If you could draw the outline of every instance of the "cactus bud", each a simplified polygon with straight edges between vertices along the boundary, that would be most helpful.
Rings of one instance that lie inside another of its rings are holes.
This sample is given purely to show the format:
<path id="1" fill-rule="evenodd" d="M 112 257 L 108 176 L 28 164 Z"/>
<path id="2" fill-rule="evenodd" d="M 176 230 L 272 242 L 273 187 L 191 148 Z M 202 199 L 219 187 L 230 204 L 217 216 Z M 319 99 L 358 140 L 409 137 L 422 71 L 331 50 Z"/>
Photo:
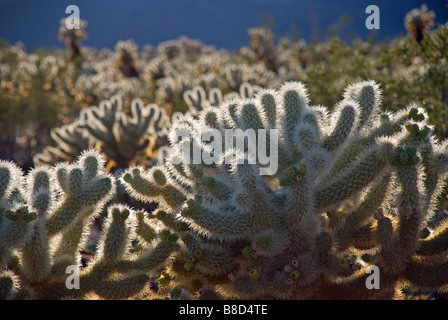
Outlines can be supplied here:
<path id="1" fill-rule="evenodd" d="M 305 164 L 304 166 L 303 164 L 299 166 L 296 171 L 298 175 L 305 176 L 306 172 L 306 169 Z"/>
<path id="2" fill-rule="evenodd" d="M 249 246 L 245 246 L 247 247 L 243 248 L 242 253 L 243 257 L 249 260 L 253 259 L 252 258 L 253 248 Z"/>
<path id="3" fill-rule="evenodd" d="M 298 183 L 302 180 L 306 173 L 306 168 L 304 164 L 300 164 L 298 165 L 293 165 L 288 168 L 285 176 L 281 178 L 280 179 L 280 183 L 282 186 L 286 186 L 292 183 L 292 182 L 296 182 Z"/>
<path id="4" fill-rule="evenodd" d="M 417 154 L 417 150 L 413 147 L 407 147 L 405 148 L 401 147 L 397 147 L 391 156 L 391 164 L 396 165 L 394 166 L 404 165 L 408 166 L 409 165 L 414 165 L 418 163 L 419 159 L 418 155 Z"/>
<path id="5" fill-rule="evenodd" d="M 249 275 L 252 280 L 256 281 L 260 279 L 260 274 L 258 270 L 256 269 L 252 269 L 251 271 L 250 269 Z"/>
<path id="6" fill-rule="evenodd" d="M 279 180 L 281 186 L 288 186 L 289 184 L 289 178 L 282 177 L 281 179 L 280 177 L 280 182 Z"/>
<path id="7" fill-rule="evenodd" d="M 195 259 L 198 259 L 199 260 L 203 258 L 204 256 L 204 252 L 201 250 L 199 249 L 194 251 L 194 255 Z"/>
<path id="8" fill-rule="evenodd" d="M 254 250 L 254 251 L 251 252 L 251 255 L 252 259 L 256 260 L 260 257 L 259 256 L 258 252 Z"/>
<path id="9" fill-rule="evenodd" d="M 293 270 L 295 271 L 292 271 L 289 275 L 290 278 L 294 280 L 296 280 L 300 278 L 300 272 L 297 270 Z"/>
<path id="10" fill-rule="evenodd" d="M 195 265 L 195 263 L 193 261 L 189 260 L 188 261 L 187 260 L 183 266 L 183 267 L 186 271 L 190 271 L 193 270 L 193 269 Z"/>
<path id="11" fill-rule="evenodd" d="M 255 244 L 257 245 L 261 245 L 265 242 L 265 238 L 262 235 L 258 234 L 255 237 Z"/>
<path id="12" fill-rule="evenodd" d="M 338 264 L 341 269 L 348 269 L 350 265 L 349 264 L 349 260 L 345 258 L 341 258 L 340 260 L 339 258 Z"/>
<path id="13" fill-rule="evenodd" d="M 164 272 L 158 280 L 158 285 L 162 287 L 164 286 L 168 286 L 170 284 L 171 280 L 171 276 L 167 273 Z"/>
<path id="14" fill-rule="evenodd" d="M 293 177 L 294 177 L 296 173 L 294 169 L 289 169 L 288 172 L 288 176 L 292 178 Z"/>

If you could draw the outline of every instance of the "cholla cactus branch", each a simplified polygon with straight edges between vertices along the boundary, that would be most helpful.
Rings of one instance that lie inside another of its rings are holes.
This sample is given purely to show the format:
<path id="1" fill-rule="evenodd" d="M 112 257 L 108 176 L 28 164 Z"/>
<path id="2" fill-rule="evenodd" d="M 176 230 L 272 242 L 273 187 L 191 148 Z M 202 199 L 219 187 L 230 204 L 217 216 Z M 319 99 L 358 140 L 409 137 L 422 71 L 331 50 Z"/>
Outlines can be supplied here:
<path id="1" fill-rule="evenodd" d="M 0 226 L 0 297 L 10 299 L 18 298 L 55 299 L 67 296 L 82 297 L 92 292 L 106 299 L 125 299 L 140 293 L 149 282 L 149 273 L 157 271 L 171 256 L 173 251 L 177 248 L 177 236 L 164 228 L 163 224 L 147 219 L 144 211 L 137 214 L 131 209 L 123 205 L 110 205 L 95 255 L 85 268 L 82 264 L 80 252 L 84 247 L 90 234 L 90 226 L 92 219 L 100 213 L 102 208 L 115 192 L 115 179 L 104 172 L 104 161 L 98 152 L 91 150 L 83 153 L 74 164 L 61 163 L 51 169 L 43 166 L 37 166 L 24 177 L 22 171 L 11 162 L 0 162 L 1 197 Z M 67 286 L 67 267 L 73 267 L 80 275 L 79 288 L 70 290 Z M 144 247 L 143 252 L 131 254 L 133 241 L 138 240 Z M 21 197 L 16 196 L 17 192 L 21 193 Z"/>
<path id="2" fill-rule="evenodd" d="M 131 195 L 148 202 L 159 201 L 161 214 L 175 232 L 180 233 L 184 251 L 168 270 L 177 280 L 169 284 L 195 294 L 198 281 L 211 291 L 224 289 L 229 296 L 242 298 L 311 299 L 383 299 L 395 297 L 402 279 L 423 287 L 423 280 L 416 279 L 428 270 L 428 288 L 435 289 L 446 286 L 446 277 L 437 277 L 447 262 L 436 257 L 446 249 L 446 223 L 424 240 L 420 240 L 421 231 L 434 211 L 446 177 L 447 160 L 446 141 L 441 144 L 432 137 L 432 128 L 426 124 L 427 116 L 422 108 L 411 106 L 393 114 L 380 112 L 381 93 L 377 84 L 371 80 L 353 84 L 346 89 L 343 99 L 330 115 L 323 107 L 310 106 L 306 88 L 302 83 L 290 82 L 275 90 L 262 89 L 251 99 L 236 99 L 206 108 L 195 117 L 183 117 L 173 124 L 169 138 L 173 148 L 178 144 L 199 148 L 202 155 L 219 149 L 219 143 L 199 140 L 203 134 L 213 129 L 224 135 L 224 129 L 278 129 L 278 170 L 271 175 L 260 175 L 260 162 L 250 163 L 257 157 L 249 152 L 248 146 L 222 145 L 222 154 L 211 164 L 203 160 L 179 163 L 179 159 L 189 158 L 188 149 L 179 149 L 181 154 L 170 154 L 165 164 L 147 171 L 140 168 L 129 168 L 123 176 L 123 181 Z M 381 290 L 368 290 L 366 269 L 373 265 L 380 269 Z M 264 142 L 266 150 L 274 142 L 256 133 L 256 143 Z M 187 224 L 187 230 L 179 229 L 173 218 Z M 187 132 L 187 137 L 176 138 L 177 131 Z M 233 156 L 231 163 L 223 160 Z"/>

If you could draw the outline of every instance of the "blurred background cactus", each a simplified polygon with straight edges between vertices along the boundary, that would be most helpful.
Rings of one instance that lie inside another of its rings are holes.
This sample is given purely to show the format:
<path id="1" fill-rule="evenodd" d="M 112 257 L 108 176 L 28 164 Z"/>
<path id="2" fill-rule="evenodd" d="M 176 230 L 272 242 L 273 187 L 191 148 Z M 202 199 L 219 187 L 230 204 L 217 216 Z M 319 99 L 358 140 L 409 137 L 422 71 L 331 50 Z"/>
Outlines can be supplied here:
<path id="1" fill-rule="evenodd" d="M 120 41 L 115 45 L 116 57 L 119 68 L 123 73 L 127 77 L 139 77 L 139 71 L 137 70 L 136 61 L 138 57 L 138 47 L 134 42 L 130 41 Z"/>
<path id="2" fill-rule="evenodd" d="M 66 18 L 60 20 L 60 26 L 58 36 L 59 39 L 64 41 L 68 50 L 71 52 L 71 59 L 76 59 L 80 57 L 82 52 L 82 47 L 81 40 L 82 40 L 88 37 L 88 35 L 85 29 L 87 26 L 87 21 L 81 19 L 79 23 L 79 28 L 73 28 L 69 29 L 66 25 Z"/>
<path id="3" fill-rule="evenodd" d="M 170 120 L 163 109 L 154 104 L 144 106 L 140 99 L 132 99 L 129 116 L 124 112 L 121 97 L 115 95 L 109 100 L 105 100 L 100 103 L 99 107 L 93 106 L 82 110 L 78 120 L 51 130 L 51 136 L 56 144 L 56 147 L 48 146 L 42 152 L 34 156 L 34 162 L 38 164 L 54 164 L 60 161 L 72 161 L 76 159 L 82 150 L 96 148 L 105 154 L 108 172 L 112 172 L 118 169 L 123 169 L 131 165 L 139 164 L 149 166 L 157 162 L 157 149 L 168 143 L 167 137 Z"/>

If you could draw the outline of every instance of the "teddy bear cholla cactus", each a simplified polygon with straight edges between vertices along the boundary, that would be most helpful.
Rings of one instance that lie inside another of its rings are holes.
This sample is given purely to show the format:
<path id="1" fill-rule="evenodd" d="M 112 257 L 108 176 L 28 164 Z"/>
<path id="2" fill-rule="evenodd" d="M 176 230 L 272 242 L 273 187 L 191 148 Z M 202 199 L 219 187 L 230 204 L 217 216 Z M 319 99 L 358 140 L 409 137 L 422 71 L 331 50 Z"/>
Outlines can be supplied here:
<path id="1" fill-rule="evenodd" d="M 49 276 L 61 271 L 66 266 L 80 263 L 79 249 L 85 244 L 86 238 L 85 230 L 90 218 L 95 215 L 104 203 L 113 193 L 113 179 L 99 171 L 99 157 L 87 154 L 75 165 L 60 165 L 52 170 L 42 167 L 37 167 L 24 177 L 22 171 L 14 163 L 2 161 L 0 167 L 2 184 L 1 203 L 1 248 L 1 267 L 10 269 L 15 272 L 22 285 L 40 284 L 44 285 Z M 39 296 L 42 292 L 34 292 Z"/>
<path id="2" fill-rule="evenodd" d="M 83 153 L 74 164 L 59 164 L 50 170 L 46 167 L 36 167 L 25 176 L 14 163 L 2 161 L 0 165 L 1 196 L 0 200 L 0 298 L 18 299 L 23 298 L 46 299 L 58 299 L 66 297 L 81 298 L 93 292 L 101 298 L 110 299 L 128 298 L 137 294 L 148 284 L 149 278 L 147 273 L 157 268 L 167 260 L 176 246 L 177 237 L 162 228 L 162 224 L 149 221 L 143 212 L 136 213 L 124 205 L 110 205 L 105 220 L 95 256 L 87 263 L 87 267 L 82 268 L 80 251 L 85 245 L 90 234 L 90 221 L 100 213 L 103 206 L 111 197 L 115 190 L 114 178 L 104 173 L 103 162 L 99 153 L 92 150 Z M 79 288 L 70 290 L 67 286 L 67 269 L 70 265 L 80 273 Z M 144 249 L 136 255 L 132 255 L 129 250 L 137 238 Z"/>
<path id="3" fill-rule="evenodd" d="M 393 114 L 379 113 L 380 93 L 377 83 L 366 81 L 349 86 L 332 114 L 328 114 L 325 108 L 311 105 L 304 84 L 297 82 L 285 83 L 278 91 L 263 89 L 252 99 L 237 99 L 202 111 L 198 119 L 186 118 L 175 123 L 171 130 L 173 144 L 177 143 L 175 129 L 186 130 L 191 136 L 180 142 L 198 146 L 210 154 L 210 145 L 197 139 L 209 129 L 279 129 L 278 174 L 268 176 L 259 174 L 260 163 L 241 162 L 205 164 L 176 164 L 184 155 L 170 155 L 165 164 L 147 171 L 137 167 L 129 169 L 122 179 L 132 195 L 146 201 L 158 200 L 160 206 L 156 215 L 168 216 L 188 224 L 188 230 L 181 232 L 184 254 L 179 255 L 167 272 L 171 275 L 174 297 L 186 292 L 215 292 L 214 297 L 297 299 L 355 299 L 396 298 L 396 288 L 405 281 L 422 287 L 434 289 L 447 285 L 446 234 L 446 222 L 425 239 L 419 239 L 419 233 L 433 212 L 448 170 L 447 142 L 440 144 L 431 135 L 431 128 L 425 124 L 426 116 L 422 109 L 412 106 Z M 364 271 L 371 265 L 379 266 L 381 285 L 379 290 L 367 290 L 366 281 L 369 274 Z M 230 147 L 223 156 L 232 155 L 244 160 L 251 159 L 247 154 Z"/>

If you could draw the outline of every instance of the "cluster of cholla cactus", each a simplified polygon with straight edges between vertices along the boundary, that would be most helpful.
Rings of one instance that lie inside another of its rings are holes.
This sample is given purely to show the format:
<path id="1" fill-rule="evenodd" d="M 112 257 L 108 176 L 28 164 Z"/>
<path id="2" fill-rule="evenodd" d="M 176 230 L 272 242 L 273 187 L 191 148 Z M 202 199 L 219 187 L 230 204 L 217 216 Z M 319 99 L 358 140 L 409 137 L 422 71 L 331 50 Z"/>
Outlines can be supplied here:
<path id="1" fill-rule="evenodd" d="M 188 112 L 193 116 L 197 116 L 199 112 L 208 107 L 214 105 L 218 105 L 235 98 L 239 98 L 246 99 L 253 98 L 254 96 L 261 87 L 244 82 L 240 87 L 239 92 L 231 92 L 223 94 L 220 88 L 211 88 L 207 95 L 204 89 L 200 86 L 196 86 L 190 90 L 185 91 L 183 95 L 185 101 L 189 108 Z M 183 115 L 183 114 L 179 112 L 173 115 L 173 119 Z"/>
<path id="2" fill-rule="evenodd" d="M 92 297 L 108 299 L 121 299 L 133 297 L 148 288 L 151 271 L 155 271 L 169 259 L 172 253 L 177 247 L 177 237 L 159 223 L 149 220 L 144 212 L 137 212 L 123 205 L 114 204 L 110 206 L 98 241 L 95 257 L 86 262 L 82 261 L 80 252 L 89 240 L 91 222 L 115 192 L 114 178 L 104 172 L 103 161 L 98 151 L 86 151 L 73 164 L 61 163 L 51 169 L 39 166 L 24 176 L 20 168 L 11 162 L 0 161 L 0 299 L 63 299 Z M 139 245 L 139 250 L 130 251 L 136 240 Z"/>
<path id="3" fill-rule="evenodd" d="M 157 148 L 167 144 L 167 137 L 170 121 L 163 109 L 154 104 L 149 104 L 145 106 L 141 99 L 132 99 L 129 116 L 123 111 L 122 100 L 118 95 L 109 100 L 104 100 L 98 106 L 93 106 L 82 110 L 79 119 L 62 127 L 52 129 L 51 134 L 56 146 L 47 146 L 42 152 L 33 156 L 36 164 L 51 164 L 61 161 L 72 161 L 78 157 L 82 150 L 95 148 L 104 153 L 107 159 L 108 171 L 118 168 L 125 168 L 130 165 L 137 163 L 150 166 L 153 160 L 157 159 Z"/>
<path id="4" fill-rule="evenodd" d="M 286 82 L 278 90 L 261 89 L 253 99 L 236 99 L 204 109 L 197 118 L 186 117 L 175 122 L 170 131 L 171 147 L 180 153 L 170 153 L 164 165 L 145 170 L 140 167 L 129 168 L 121 178 L 128 192 L 142 201 L 157 201 L 160 207 L 151 215 L 167 222 L 180 238 L 180 252 L 159 278 L 160 292 L 176 298 L 308 299 L 387 299 L 399 297 L 401 287 L 407 284 L 430 290 L 443 289 L 448 283 L 447 237 L 448 230 L 446 221 L 435 229 L 428 228 L 427 222 L 433 215 L 448 172 L 448 143 L 435 140 L 424 110 L 416 106 L 410 106 L 395 113 L 380 112 L 381 94 L 378 86 L 374 81 L 357 82 L 346 88 L 342 99 L 330 114 L 324 107 L 311 104 L 306 88 L 301 82 Z M 237 134 L 229 141 L 224 138 L 226 129 L 254 130 L 257 144 L 262 144 L 271 160 L 278 159 L 278 170 L 266 175 L 267 163 L 251 150 L 251 139 L 243 146 L 237 146 Z M 223 139 L 202 139 L 203 134 L 220 132 Z M 373 270 L 377 270 L 378 282 L 373 288 L 370 282 Z M 203 157 L 195 158 L 194 150 L 200 150 Z"/>
<path id="5" fill-rule="evenodd" d="M 281 36 L 276 44 L 268 27 L 248 29 L 250 43 L 232 52 L 183 37 L 140 49 L 131 41 L 119 41 L 113 49 L 81 48 L 87 23 L 81 20 L 79 29 L 68 29 L 62 19 L 59 37 L 66 41 L 71 57 L 63 50 L 27 52 L 22 44 L 10 45 L 0 41 L 0 156 L 29 169 L 34 163 L 40 165 L 25 176 L 12 162 L 0 162 L 0 298 L 86 297 L 93 292 L 104 298 L 124 298 L 143 291 L 153 270 L 159 286 L 158 297 L 191 298 L 396 298 L 400 287 L 410 284 L 423 289 L 445 288 L 447 282 L 447 224 L 434 225 L 433 213 L 447 205 L 436 206 L 446 175 L 447 144 L 434 138 L 447 136 L 447 126 L 443 121 L 448 101 L 448 90 L 446 85 L 448 24 L 431 31 L 435 15 L 425 5 L 408 13 L 404 23 L 411 36 L 379 44 L 356 40 L 350 46 L 334 36 L 328 41 L 308 44 L 302 39 Z M 106 219 L 95 257 L 83 268 L 79 268 L 79 249 L 85 244 L 88 220 L 100 221 L 104 213 Z M 248 147 L 226 146 L 225 129 L 255 130 L 256 145 L 267 144 L 263 150 L 275 153 L 260 160 Z M 81 273 L 81 291 L 68 290 L 62 281 L 69 259 Z M 178 163 L 187 157 L 186 145 L 210 155 L 215 162 Z M 101 179 L 112 185 L 97 202 L 88 204 L 81 198 L 97 195 L 94 185 Z M 346 84 L 361 79 L 375 79 L 384 89 L 382 98 L 376 82 L 360 82 L 347 88 L 341 102 L 333 106 L 334 98 Z M 373 266 L 379 267 L 381 289 L 370 289 L 365 285 Z M 200 136 L 218 132 L 223 135 L 223 156 L 215 148 L 220 140 L 199 141 Z M 104 164 L 95 152 L 85 153 L 77 163 L 49 168 L 58 162 L 73 162 L 87 148 L 103 152 Z M 277 162 L 276 172 L 262 175 L 258 169 L 267 169 L 266 159 Z M 147 201 L 146 212 L 135 212 L 131 205 L 140 208 L 138 200 Z M 62 227 L 52 226 L 67 215 L 74 219 Z M 162 251 L 166 255 L 150 264 L 149 260 Z M 189 133 L 178 141 L 176 134 L 182 131 Z M 169 140 L 174 150 L 185 150 L 180 155 L 170 151 Z M 76 232 L 79 241 L 66 240 Z M 81 109 L 80 116 L 71 123 L 73 115 Z M 415 101 L 422 104 L 402 109 Z M 129 291 L 117 293 L 121 285 Z M 243 161 L 225 162 L 230 157 Z M 66 125 L 49 130 L 62 122 Z M 164 265 L 162 274 L 155 270 Z"/>

